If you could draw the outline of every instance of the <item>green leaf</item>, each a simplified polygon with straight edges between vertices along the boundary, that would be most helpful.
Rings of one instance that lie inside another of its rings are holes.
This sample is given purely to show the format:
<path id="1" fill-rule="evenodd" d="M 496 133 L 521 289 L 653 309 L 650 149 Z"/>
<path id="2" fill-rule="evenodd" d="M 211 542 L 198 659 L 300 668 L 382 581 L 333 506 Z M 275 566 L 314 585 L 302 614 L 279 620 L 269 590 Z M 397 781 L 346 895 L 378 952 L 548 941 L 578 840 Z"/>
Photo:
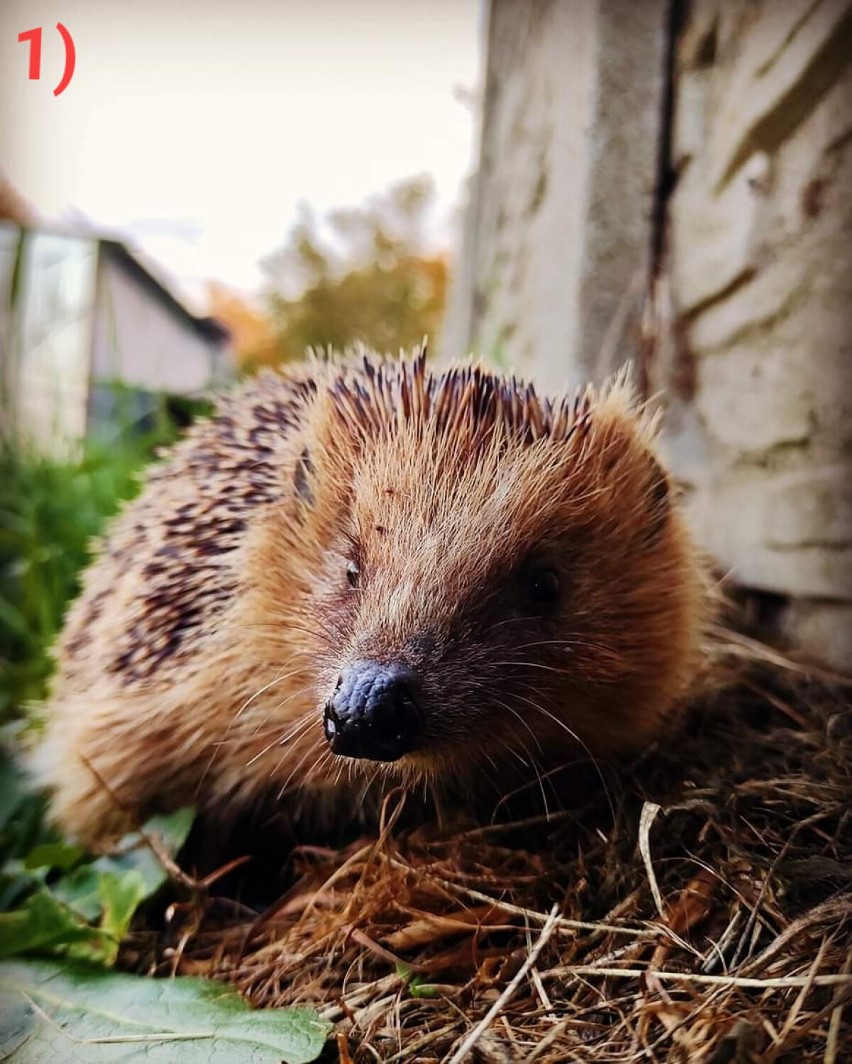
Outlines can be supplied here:
<path id="1" fill-rule="evenodd" d="M 22 639 L 26 639 L 30 636 L 26 618 L 21 611 L 17 610 L 10 602 L 0 598 L 0 627 L 5 628 L 10 630 Z"/>
<path id="2" fill-rule="evenodd" d="M 306 1064 L 317 1059 L 331 1027 L 309 1008 L 253 1011 L 234 990 L 218 983 L 193 978 L 155 979 L 114 973 L 81 965 L 59 966 L 44 962 L 21 962 L 0 964 L 0 1059 L 18 1062 L 76 1062 L 92 1064 L 109 1061 L 142 1060 L 156 1064 L 256 1064 Z"/>
<path id="3" fill-rule="evenodd" d="M 140 901 L 153 895 L 166 881 L 168 874 L 161 861 L 137 831 L 124 837 L 118 845 L 115 852 L 96 859 L 88 867 L 98 874 L 112 874 L 120 877 L 132 872 L 140 875 L 145 885 L 145 890 Z M 156 836 L 165 852 L 173 858 L 186 840 L 194 819 L 194 810 L 189 806 L 168 815 L 156 816 L 147 821 L 143 827 L 144 834 L 149 837 Z"/>
<path id="4" fill-rule="evenodd" d="M 408 990 L 412 998 L 419 999 L 428 999 L 437 997 L 439 993 L 438 989 L 434 986 L 425 981 L 422 977 L 415 977 L 408 982 Z"/>
<path id="5" fill-rule="evenodd" d="M 9 957 L 25 953 L 45 952 L 83 942 L 96 942 L 104 937 L 102 931 L 90 927 L 75 913 L 47 891 L 42 889 L 31 895 L 21 909 L 7 913 L 0 913 L 0 957 Z"/>
<path id="6" fill-rule="evenodd" d="M 141 874 L 137 871 L 131 871 L 120 877 L 112 873 L 104 873 L 100 875 L 99 892 L 102 909 L 101 928 L 113 941 L 113 948 L 108 951 L 104 959 L 107 964 L 113 964 L 117 956 L 119 944 L 128 931 L 135 911 L 146 895 L 146 885 Z"/>
<path id="7" fill-rule="evenodd" d="M 101 913 L 101 901 L 100 882 L 103 872 L 97 868 L 95 863 L 81 865 L 55 882 L 50 889 L 53 895 L 75 912 L 88 921 L 96 921 Z"/>
<path id="8" fill-rule="evenodd" d="M 85 919 L 96 921 L 101 914 L 101 877 L 104 873 L 93 864 L 84 864 L 56 881 L 50 888 L 51 894 Z"/>
<path id="9" fill-rule="evenodd" d="M 438 990 L 433 986 L 427 983 L 424 976 L 415 974 L 409 965 L 402 962 L 397 962 L 396 967 L 397 975 L 406 982 L 407 988 L 412 998 L 430 998 L 438 996 Z"/>
<path id="10" fill-rule="evenodd" d="M 193 807 L 189 806 L 178 809 L 172 813 L 153 816 L 142 826 L 146 835 L 158 837 L 162 845 L 171 856 L 175 855 L 185 843 L 195 817 L 195 811 Z"/>
<path id="11" fill-rule="evenodd" d="M 102 856 L 75 868 L 52 884 L 51 891 L 70 907 L 91 921 L 96 920 L 102 912 L 105 897 L 114 898 L 126 878 L 128 895 L 136 897 L 136 906 L 155 893 L 167 878 L 167 873 L 159 859 L 138 833 L 131 833 L 119 843 L 116 853 Z M 166 852 L 172 857 L 179 850 L 188 835 L 194 816 L 194 809 L 185 808 L 167 816 L 158 816 L 148 821 L 144 828 L 146 835 L 156 835 Z"/>
<path id="12" fill-rule="evenodd" d="M 0 831 L 4 830 L 8 822 L 21 805 L 26 795 L 23 772 L 2 744 L 0 746 Z"/>
<path id="13" fill-rule="evenodd" d="M 167 878 L 166 870 L 145 839 L 137 832 L 123 838 L 116 853 L 85 862 L 85 852 L 80 846 L 49 840 L 42 841 L 29 848 L 24 859 L 7 861 L 4 876 L 0 876 L 0 897 L 8 905 L 20 900 L 22 894 L 30 894 L 20 908 L 10 913 L 0 914 L 0 957 L 58 952 L 81 959 L 114 965 L 121 939 L 126 935 L 139 904 L 158 890 Z M 193 810 L 186 808 L 167 816 L 155 817 L 145 825 L 145 836 L 157 836 L 161 847 L 172 857 L 187 838 L 193 819 Z"/>
<path id="14" fill-rule="evenodd" d="M 77 865 L 84 856 L 86 852 L 82 845 L 59 842 L 53 843 L 41 843 L 35 846 L 26 856 L 23 861 L 23 868 L 29 871 L 41 868 L 53 868 L 63 871 L 67 871 Z"/>
<path id="15" fill-rule="evenodd" d="M 36 877 L 22 872 L 13 864 L 4 868 L 0 875 L 0 913 L 13 908 L 21 902 L 25 896 L 40 885 L 39 881 Z"/>

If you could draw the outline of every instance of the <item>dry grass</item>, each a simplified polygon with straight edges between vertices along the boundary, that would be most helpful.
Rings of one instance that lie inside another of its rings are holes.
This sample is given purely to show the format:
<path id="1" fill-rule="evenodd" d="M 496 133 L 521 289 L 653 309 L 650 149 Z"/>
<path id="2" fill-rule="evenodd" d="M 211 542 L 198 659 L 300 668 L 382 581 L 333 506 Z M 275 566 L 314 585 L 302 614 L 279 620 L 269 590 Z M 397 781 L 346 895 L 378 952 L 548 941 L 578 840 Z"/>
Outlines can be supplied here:
<path id="1" fill-rule="evenodd" d="M 695 708 L 682 735 L 647 754 L 581 810 L 474 828 L 400 827 L 400 796 L 386 803 L 382 831 L 341 851 L 303 847 L 291 853 L 292 886 L 276 905 L 260 915 L 212 898 L 158 940 L 160 968 L 227 978 L 260 1007 L 312 1002 L 339 1027 L 328 1058 L 361 1064 L 373 1061 L 681 1061 L 685 1062 L 820 1061 L 850 1060 L 852 993 L 852 718 L 846 686 L 770 660 L 750 667 L 749 677 Z"/>

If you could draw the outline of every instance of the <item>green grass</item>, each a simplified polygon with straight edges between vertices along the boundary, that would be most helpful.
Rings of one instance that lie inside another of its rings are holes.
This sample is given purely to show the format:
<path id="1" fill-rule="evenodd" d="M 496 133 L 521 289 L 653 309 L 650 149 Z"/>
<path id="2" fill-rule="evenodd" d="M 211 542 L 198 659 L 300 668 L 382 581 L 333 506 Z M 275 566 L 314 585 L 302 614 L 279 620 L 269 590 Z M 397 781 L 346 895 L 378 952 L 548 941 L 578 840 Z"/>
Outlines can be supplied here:
<path id="1" fill-rule="evenodd" d="M 229 996 L 220 983 L 184 979 L 155 981 L 108 971 L 119 963 L 119 949 L 140 911 L 159 890 L 168 890 L 166 867 L 149 843 L 153 833 L 173 861 L 191 827 L 194 812 L 188 808 L 147 823 L 143 832 L 124 837 L 114 853 L 95 855 L 62 838 L 46 819 L 46 796 L 34 792 L 19 759 L 21 733 L 38 715 L 27 710 L 45 696 L 52 668 L 51 649 L 97 538 L 111 515 L 140 488 L 139 471 L 178 434 L 174 422 L 205 411 L 206 405 L 173 400 L 144 415 L 150 431 L 143 436 L 119 415 L 106 427 L 111 438 L 85 442 L 78 459 L 61 461 L 14 445 L 0 436 L 0 1000 L 0 1044 L 20 1048 L 24 1043 L 45 1059 L 61 1059 L 65 1047 L 56 1042 L 57 1022 L 37 1005 L 43 981 L 50 980 L 52 997 L 44 1006 L 65 1025 L 64 1005 L 73 1016 L 75 1042 L 90 1042 L 94 1060 L 98 1042 L 129 1037 L 119 1019 L 127 1015 L 128 1002 L 148 1002 L 145 1028 L 154 1031 L 143 1052 L 159 1059 L 173 1059 L 161 1046 L 171 1013 L 193 1011 L 190 1041 L 180 1047 L 181 1060 L 218 1058 L 245 1061 L 270 1058 L 309 1062 L 319 1055 L 329 1027 L 311 1010 L 279 1010 L 262 1016 L 249 1011 L 236 994 Z M 145 1038 L 135 1019 L 131 1039 Z M 60 1002 L 54 989 L 61 984 L 68 1000 Z M 185 1037 L 179 1024 L 174 1038 Z"/>
<path id="2" fill-rule="evenodd" d="M 140 470 L 155 457 L 157 448 L 172 441 L 178 433 L 164 400 L 141 422 L 118 417 L 103 426 L 103 438 L 82 443 L 77 458 L 61 460 L 0 438 L 0 941 L 0 956 L 86 953 L 87 957 L 111 966 L 137 907 L 166 876 L 155 859 L 159 880 L 146 886 L 139 867 L 103 866 L 77 845 L 65 843 L 45 819 L 45 797 L 33 792 L 19 760 L 21 734 L 38 723 L 37 703 L 46 695 L 53 664 L 51 652 L 69 603 L 79 589 L 80 576 L 109 517 L 140 488 Z"/>
<path id="3" fill-rule="evenodd" d="M 80 572 L 90 558 L 93 539 L 102 532 L 107 518 L 138 490 L 138 472 L 153 457 L 157 446 L 174 439 L 177 431 L 164 414 L 145 437 L 124 433 L 109 442 L 88 441 L 77 460 L 58 461 L 0 440 L 0 725 L 24 714 L 26 707 L 44 696 L 52 667 L 50 649 L 60 628 L 68 604 L 79 589 Z"/>

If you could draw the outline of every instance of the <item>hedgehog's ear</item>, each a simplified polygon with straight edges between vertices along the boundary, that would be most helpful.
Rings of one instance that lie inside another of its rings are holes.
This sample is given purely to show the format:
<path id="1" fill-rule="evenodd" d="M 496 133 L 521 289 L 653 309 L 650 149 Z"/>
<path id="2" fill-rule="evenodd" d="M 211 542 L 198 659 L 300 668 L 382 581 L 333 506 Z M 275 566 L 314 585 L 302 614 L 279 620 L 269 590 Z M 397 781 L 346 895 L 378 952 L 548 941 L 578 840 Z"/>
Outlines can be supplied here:
<path id="1" fill-rule="evenodd" d="M 650 455 L 650 470 L 646 492 L 649 510 L 650 522 L 648 532 L 648 539 L 650 543 L 656 542 L 663 532 L 668 522 L 670 511 L 670 498 L 669 479 L 666 472 L 655 457 Z"/>
<path id="2" fill-rule="evenodd" d="M 311 483 L 314 471 L 313 465 L 308 448 L 304 448 L 296 462 L 293 481 L 296 498 L 310 506 L 315 505 L 315 498 Z"/>

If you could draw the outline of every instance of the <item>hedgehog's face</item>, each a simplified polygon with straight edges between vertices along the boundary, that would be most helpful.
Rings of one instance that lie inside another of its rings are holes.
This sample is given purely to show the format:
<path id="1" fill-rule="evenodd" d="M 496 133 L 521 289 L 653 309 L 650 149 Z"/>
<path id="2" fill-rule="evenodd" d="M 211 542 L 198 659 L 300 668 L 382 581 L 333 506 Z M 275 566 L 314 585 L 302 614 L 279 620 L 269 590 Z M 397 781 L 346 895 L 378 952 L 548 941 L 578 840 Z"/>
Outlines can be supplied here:
<path id="1" fill-rule="evenodd" d="M 594 754 L 633 747 L 652 735 L 694 671 L 699 631 L 700 578 L 677 516 L 670 508 L 665 477 L 633 421 L 620 411 L 600 408 L 585 435 L 522 441 L 496 431 L 473 447 L 460 447 L 459 433 L 401 429 L 361 449 L 341 477 L 340 454 L 327 456 L 336 466 L 315 472 L 317 483 L 337 481 L 336 518 L 322 545 L 321 574 L 313 591 L 313 607 L 336 636 L 323 652 L 320 679 L 325 736 L 332 752 L 343 757 L 394 766 L 402 775 L 451 776 L 478 763 L 487 775 L 527 766 L 544 770 Z"/>

